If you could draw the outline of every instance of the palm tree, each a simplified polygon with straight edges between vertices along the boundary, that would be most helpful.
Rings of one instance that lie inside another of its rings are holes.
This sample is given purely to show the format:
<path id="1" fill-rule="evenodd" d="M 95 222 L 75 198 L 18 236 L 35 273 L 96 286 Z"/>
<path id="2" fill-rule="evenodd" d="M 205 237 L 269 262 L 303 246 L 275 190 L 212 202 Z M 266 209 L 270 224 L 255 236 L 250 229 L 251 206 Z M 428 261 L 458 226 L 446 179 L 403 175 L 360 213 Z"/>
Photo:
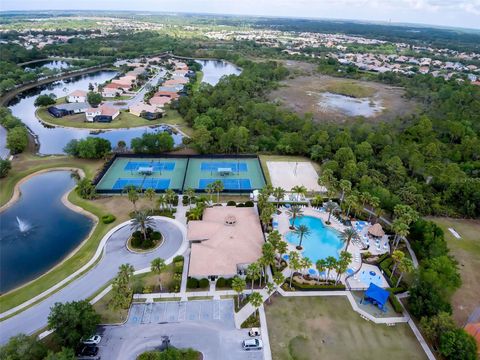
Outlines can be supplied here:
<path id="1" fill-rule="evenodd" d="M 336 284 L 338 284 L 338 282 L 342 274 L 345 273 L 352 259 L 352 257 L 351 253 L 346 251 L 342 251 L 340 254 L 340 258 L 339 259 L 336 263 L 335 269 L 337 273 L 337 277 L 335 283 Z"/>
<path id="2" fill-rule="evenodd" d="M 165 198 L 169 206 L 169 208 L 171 211 L 173 206 L 173 202 L 174 200 L 176 195 L 174 191 L 175 190 L 169 189 L 168 188 L 165 192 Z"/>
<path id="3" fill-rule="evenodd" d="M 294 205 L 287 211 L 287 215 L 292 219 L 292 223 L 290 228 L 294 228 L 296 219 L 303 216 L 303 212 L 302 208 L 298 205 Z"/>
<path id="4" fill-rule="evenodd" d="M 249 297 L 249 302 L 255 308 L 255 312 L 257 319 L 258 317 L 258 309 L 263 303 L 263 299 L 262 295 L 258 292 L 252 292 Z"/>
<path id="5" fill-rule="evenodd" d="M 327 263 L 325 259 L 319 259 L 316 263 L 316 268 L 319 274 L 319 280 L 320 278 L 320 274 L 326 270 L 326 267 Z"/>
<path id="6" fill-rule="evenodd" d="M 397 281 L 396 287 L 398 287 L 401 281 L 404 274 L 412 272 L 414 270 L 414 266 L 412 260 L 406 257 L 402 259 L 398 265 L 398 268 L 400 272 L 400 275 Z"/>
<path id="7" fill-rule="evenodd" d="M 189 210 L 188 215 L 188 220 L 199 220 L 201 219 L 203 215 L 204 207 L 200 205 L 197 204 L 197 206 Z"/>
<path id="8" fill-rule="evenodd" d="M 279 287 L 284 283 L 285 279 L 285 278 L 282 272 L 278 271 L 273 275 L 273 280 L 276 286 Z"/>
<path id="9" fill-rule="evenodd" d="M 246 286 L 246 284 L 245 280 L 237 276 L 235 276 L 232 281 L 232 289 L 238 294 L 237 301 L 237 307 L 241 306 L 240 305 L 239 302 L 241 293 L 245 290 Z"/>
<path id="10" fill-rule="evenodd" d="M 357 233 L 352 227 L 348 227 L 342 232 L 340 237 L 344 244 L 345 243 L 346 243 L 346 247 L 344 248 L 347 250 L 351 240 L 354 239 L 359 239 L 359 237 Z"/>
<path id="11" fill-rule="evenodd" d="M 136 204 L 139 199 L 139 193 L 138 189 L 134 186 L 126 186 L 123 191 L 125 194 L 126 192 L 129 201 L 132 202 L 134 209 L 135 213 L 137 211 Z"/>
<path id="12" fill-rule="evenodd" d="M 251 289 L 253 289 L 254 285 L 254 281 L 260 278 L 261 274 L 261 268 L 259 264 L 255 262 L 248 265 L 246 273 L 248 278 L 252 279 L 251 280 Z"/>
<path id="13" fill-rule="evenodd" d="M 399 238 L 403 236 L 407 236 L 409 232 L 409 226 L 401 219 L 395 219 L 392 224 L 392 230 L 395 232 L 395 236 L 392 242 L 392 246 L 391 249 L 395 250 L 398 245 L 396 241 L 400 242 Z"/>
<path id="14" fill-rule="evenodd" d="M 277 251 L 279 242 L 282 240 L 281 234 L 276 230 L 275 230 L 270 233 L 269 234 L 267 239 L 269 243 L 271 243 L 273 246 L 275 251 Z"/>
<path id="15" fill-rule="evenodd" d="M 300 224 L 294 231 L 294 232 L 299 238 L 299 244 L 297 247 L 298 251 L 302 249 L 302 245 L 303 239 L 304 237 L 308 237 L 311 233 L 310 229 L 304 224 Z"/>
<path id="16" fill-rule="evenodd" d="M 286 192 L 283 188 L 279 187 L 275 187 L 273 191 L 273 195 L 277 202 L 277 209 L 279 206 L 279 204 L 281 200 L 285 197 Z"/>
<path id="17" fill-rule="evenodd" d="M 145 198 L 146 198 L 151 202 L 153 203 L 154 197 L 155 199 L 156 194 L 155 190 L 152 188 L 147 188 L 144 193 Z"/>
<path id="18" fill-rule="evenodd" d="M 270 304 L 271 302 L 271 295 L 275 292 L 276 288 L 275 284 L 271 282 L 268 282 L 266 285 L 266 289 L 268 296 L 268 300 Z"/>
<path id="19" fill-rule="evenodd" d="M 162 272 L 166 270 L 166 266 L 167 267 L 165 262 L 164 259 L 160 258 L 156 258 L 151 261 L 151 271 L 156 274 L 158 275 L 160 290 L 163 291 L 161 282 L 161 278 L 160 276 Z"/>
<path id="20" fill-rule="evenodd" d="M 159 195 L 157 199 L 157 204 L 162 210 L 166 207 L 167 203 L 167 200 L 165 195 Z"/>
<path id="21" fill-rule="evenodd" d="M 282 255 L 286 253 L 288 249 L 288 245 L 285 241 L 281 240 L 280 240 L 277 246 L 277 251 L 279 254 L 281 258 L 282 256 Z"/>
<path id="22" fill-rule="evenodd" d="M 397 267 L 401 261 L 405 258 L 405 253 L 399 250 L 394 250 L 391 256 L 394 262 L 394 267 L 392 268 L 392 272 L 390 276 L 390 281 L 394 275 L 395 272 Z"/>
<path id="23" fill-rule="evenodd" d="M 308 192 L 307 188 L 302 185 L 299 185 L 292 187 L 291 191 L 295 194 L 300 195 L 306 196 L 307 192 Z"/>
<path id="24" fill-rule="evenodd" d="M 366 192 L 361 192 L 359 196 L 359 198 L 361 202 L 364 207 L 368 204 L 370 203 L 372 196 L 370 193 Z"/>
<path id="25" fill-rule="evenodd" d="M 327 270 L 327 274 L 326 275 L 327 279 L 329 279 L 329 275 L 331 270 L 336 266 L 337 261 L 333 256 L 329 256 L 325 259 L 326 263 L 325 266 Z"/>
<path id="26" fill-rule="evenodd" d="M 271 243 L 267 242 L 263 244 L 262 249 L 262 257 L 263 261 L 262 261 L 265 265 L 266 266 L 271 266 L 275 264 L 275 251 L 274 247 Z"/>
<path id="27" fill-rule="evenodd" d="M 380 200 L 379 198 L 375 196 L 371 196 L 369 200 L 368 201 L 368 205 L 370 205 L 373 210 L 374 215 L 375 214 L 377 213 L 376 210 L 379 206 L 380 204 Z M 370 222 L 371 216 L 373 214 L 369 213 L 369 219 L 368 219 Z"/>
<path id="28" fill-rule="evenodd" d="M 118 280 L 124 284 L 130 283 L 129 282 L 134 273 L 134 269 L 132 265 L 131 265 L 127 263 L 125 264 L 120 265 L 117 275 Z"/>
<path id="29" fill-rule="evenodd" d="M 329 214 L 328 219 L 326 223 L 327 225 L 331 224 L 330 220 L 331 218 L 332 213 L 339 210 L 339 207 L 337 203 L 330 201 L 329 200 L 325 206 L 325 207 Z"/>
<path id="30" fill-rule="evenodd" d="M 343 179 L 339 181 L 339 186 L 342 191 L 340 200 L 340 204 L 342 204 L 343 200 L 344 200 L 345 194 L 351 190 L 352 183 L 350 181 Z"/>
<path id="31" fill-rule="evenodd" d="M 312 265 L 312 261 L 307 257 L 303 257 L 300 261 L 301 265 L 301 269 L 309 269 Z"/>
<path id="32" fill-rule="evenodd" d="M 270 223 L 270 219 L 271 219 L 275 211 L 275 206 L 270 203 L 268 203 L 262 208 L 260 216 L 260 220 L 261 220 L 264 227 L 264 231 L 265 233 L 268 229 L 268 224 Z"/>
<path id="33" fill-rule="evenodd" d="M 344 202 L 347 207 L 347 210 L 346 215 L 348 219 L 350 212 L 352 208 L 356 210 L 358 207 L 358 196 L 355 195 L 355 194 L 351 194 L 347 196 L 346 197 Z"/>
<path id="34" fill-rule="evenodd" d="M 217 204 L 219 204 L 219 193 L 223 191 L 224 189 L 224 185 L 222 181 L 221 180 L 217 180 L 212 183 L 213 185 L 213 189 L 217 194 Z"/>
<path id="35" fill-rule="evenodd" d="M 214 187 L 214 183 L 212 183 L 214 182 L 210 183 L 206 186 L 205 191 L 206 191 L 208 195 L 209 193 L 209 198 L 211 203 L 213 202 L 212 198 L 212 194 L 215 192 Z"/>
<path id="36" fill-rule="evenodd" d="M 195 195 L 195 190 L 193 188 L 189 188 L 185 190 L 185 195 L 188 197 L 189 201 L 189 208 L 191 208 L 192 203 L 192 199 Z"/>
<path id="37" fill-rule="evenodd" d="M 146 231 L 148 227 L 152 225 L 154 220 L 153 219 L 150 215 L 149 211 L 142 210 L 144 211 L 139 211 L 135 212 L 133 219 L 131 221 L 131 227 L 133 231 L 141 230 L 142 233 L 145 241 L 147 240 L 147 233 Z"/>
<path id="38" fill-rule="evenodd" d="M 295 271 L 297 271 L 301 269 L 301 265 L 300 258 L 298 253 L 294 251 L 291 251 L 289 254 L 289 266 L 291 270 L 290 279 L 290 287 L 291 289 L 293 276 Z"/>

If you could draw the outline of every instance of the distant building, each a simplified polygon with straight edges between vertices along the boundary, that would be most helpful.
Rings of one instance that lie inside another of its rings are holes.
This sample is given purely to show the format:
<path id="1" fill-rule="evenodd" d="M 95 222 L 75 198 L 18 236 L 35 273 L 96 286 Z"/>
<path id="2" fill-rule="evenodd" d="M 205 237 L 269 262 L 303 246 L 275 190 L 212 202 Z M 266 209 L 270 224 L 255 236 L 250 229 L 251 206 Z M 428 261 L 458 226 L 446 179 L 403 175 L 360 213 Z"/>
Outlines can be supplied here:
<path id="1" fill-rule="evenodd" d="M 115 108 L 111 107 L 107 105 L 102 105 L 96 108 L 91 108 L 87 109 L 85 113 L 86 115 L 86 120 L 89 122 L 109 122 L 115 119 L 119 114 L 119 110 Z"/>
<path id="2" fill-rule="evenodd" d="M 67 101 L 70 103 L 85 103 L 87 98 L 87 92 L 82 90 L 75 90 L 67 96 Z"/>

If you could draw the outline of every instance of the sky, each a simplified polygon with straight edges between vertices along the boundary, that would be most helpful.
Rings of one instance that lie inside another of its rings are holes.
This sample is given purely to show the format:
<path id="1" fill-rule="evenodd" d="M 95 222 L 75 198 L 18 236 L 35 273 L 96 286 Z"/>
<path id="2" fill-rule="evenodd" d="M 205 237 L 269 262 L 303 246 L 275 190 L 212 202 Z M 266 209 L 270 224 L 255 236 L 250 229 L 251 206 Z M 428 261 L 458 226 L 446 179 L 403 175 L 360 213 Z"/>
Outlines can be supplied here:
<path id="1" fill-rule="evenodd" d="M 79 0 L 75 1 L 55 0 L 0 0 L 0 10 L 128 10 L 174 12 L 208 13 L 246 15 L 342 19 L 410 23 L 480 29 L 480 0 L 134 0 Z"/>

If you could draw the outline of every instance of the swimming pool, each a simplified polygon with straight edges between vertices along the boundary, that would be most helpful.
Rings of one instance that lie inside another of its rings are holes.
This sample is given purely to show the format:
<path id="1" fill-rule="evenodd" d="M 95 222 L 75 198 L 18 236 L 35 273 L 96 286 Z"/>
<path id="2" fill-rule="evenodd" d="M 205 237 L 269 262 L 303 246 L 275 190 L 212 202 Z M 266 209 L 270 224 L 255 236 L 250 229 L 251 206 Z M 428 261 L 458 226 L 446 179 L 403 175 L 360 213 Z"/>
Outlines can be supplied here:
<path id="1" fill-rule="evenodd" d="M 302 244 L 303 250 L 301 255 L 308 257 L 314 264 L 320 259 L 324 259 L 330 256 L 332 256 L 337 259 L 339 258 L 339 254 L 344 246 L 337 231 L 324 225 L 321 219 L 311 216 L 304 216 L 295 220 L 295 226 L 302 224 L 306 225 L 310 230 L 311 234 L 306 237 L 304 236 Z M 297 246 L 299 242 L 299 238 L 292 230 L 285 235 L 288 242 L 293 245 Z"/>

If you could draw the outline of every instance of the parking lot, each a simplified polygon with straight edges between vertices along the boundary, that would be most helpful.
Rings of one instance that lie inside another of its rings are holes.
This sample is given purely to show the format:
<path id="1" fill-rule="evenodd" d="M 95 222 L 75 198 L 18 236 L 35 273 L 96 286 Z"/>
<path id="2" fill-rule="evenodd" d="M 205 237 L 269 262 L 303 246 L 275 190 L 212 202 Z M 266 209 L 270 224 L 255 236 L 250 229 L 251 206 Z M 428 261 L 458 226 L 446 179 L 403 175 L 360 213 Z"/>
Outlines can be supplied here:
<path id="1" fill-rule="evenodd" d="M 248 329 L 236 330 L 234 325 L 232 300 L 198 300 L 186 302 L 163 302 L 144 304 L 134 304 L 126 324 L 119 326 L 106 326 L 101 329 L 103 338 L 99 346 L 101 359 L 133 360 L 144 351 L 152 350 L 160 346 L 162 342 L 161 336 L 169 336 L 173 346 L 180 348 L 190 347 L 202 352 L 205 360 L 243 359 L 250 360 L 263 359 L 263 351 L 244 351 L 241 346 L 241 341 L 248 338 Z"/>

